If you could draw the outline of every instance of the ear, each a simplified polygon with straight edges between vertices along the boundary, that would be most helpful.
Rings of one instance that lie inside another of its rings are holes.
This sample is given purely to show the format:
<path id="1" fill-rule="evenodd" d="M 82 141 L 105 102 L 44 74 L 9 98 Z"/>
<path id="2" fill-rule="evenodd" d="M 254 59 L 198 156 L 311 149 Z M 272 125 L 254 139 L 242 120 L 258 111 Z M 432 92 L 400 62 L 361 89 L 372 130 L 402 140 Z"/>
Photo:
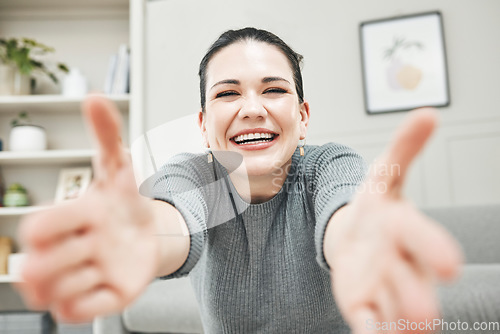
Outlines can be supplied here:
<path id="1" fill-rule="evenodd" d="M 208 140 L 208 136 L 206 126 L 206 117 L 205 113 L 203 113 L 201 107 L 198 114 L 198 125 L 202 134 L 205 146 L 208 148 L 210 148 L 210 146 Z"/>
<path id="2" fill-rule="evenodd" d="M 300 106 L 300 139 L 302 140 L 306 138 L 308 124 L 309 124 L 310 113 L 309 108 L 309 104 L 305 99 L 304 101 Z"/>

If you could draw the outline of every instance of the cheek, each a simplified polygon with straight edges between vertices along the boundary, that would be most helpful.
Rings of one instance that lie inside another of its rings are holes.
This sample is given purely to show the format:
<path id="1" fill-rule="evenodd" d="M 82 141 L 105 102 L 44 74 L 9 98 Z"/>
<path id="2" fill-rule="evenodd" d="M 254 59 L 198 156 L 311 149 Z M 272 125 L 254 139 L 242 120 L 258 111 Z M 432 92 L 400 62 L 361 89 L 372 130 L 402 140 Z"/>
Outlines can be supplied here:
<path id="1" fill-rule="evenodd" d="M 281 101 L 275 101 L 269 105 L 269 110 L 275 110 L 275 116 L 283 129 L 283 130 L 287 129 L 293 132 L 298 131 L 300 123 L 300 113 L 296 105 L 289 102 Z"/>
<path id="2" fill-rule="evenodd" d="M 208 118 L 207 126 L 208 138 L 214 138 L 218 137 L 225 136 L 226 133 L 231 121 L 230 117 L 227 117 L 228 114 L 223 112 L 221 109 L 217 111 L 212 113 L 213 117 Z"/>

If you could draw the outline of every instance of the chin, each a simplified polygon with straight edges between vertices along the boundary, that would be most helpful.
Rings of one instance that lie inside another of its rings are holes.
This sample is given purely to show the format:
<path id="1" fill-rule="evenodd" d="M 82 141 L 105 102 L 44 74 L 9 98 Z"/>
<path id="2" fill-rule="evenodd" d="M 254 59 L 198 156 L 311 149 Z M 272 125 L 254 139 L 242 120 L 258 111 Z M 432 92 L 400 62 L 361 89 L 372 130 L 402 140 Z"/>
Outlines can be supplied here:
<path id="1" fill-rule="evenodd" d="M 245 157 L 243 162 L 245 169 L 246 167 L 246 172 L 248 176 L 258 176 L 273 175 L 275 176 L 285 172 L 283 169 L 282 164 L 278 163 L 277 160 L 272 158 L 268 156 L 261 156 L 259 157 Z"/>

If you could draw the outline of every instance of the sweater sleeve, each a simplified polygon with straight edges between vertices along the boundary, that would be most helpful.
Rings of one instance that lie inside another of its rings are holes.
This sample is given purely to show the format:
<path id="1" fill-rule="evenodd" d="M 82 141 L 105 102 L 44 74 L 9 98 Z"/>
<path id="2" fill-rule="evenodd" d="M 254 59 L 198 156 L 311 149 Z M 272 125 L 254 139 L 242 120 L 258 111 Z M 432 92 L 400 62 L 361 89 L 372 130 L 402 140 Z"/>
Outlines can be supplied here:
<path id="1" fill-rule="evenodd" d="M 317 261 L 321 267 L 329 271 L 330 269 L 326 261 L 323 251 L 324 236 L 327 225 L 330 219 L 335 212 L 350 201 L 355 193 L 358 186 L 363 180 L 367 170 L 366 165 L 362 157 L 353 150 L 348 147 L 333 143 L 314 148 L 306 161 L 306 172 L 311 176 L 312 182 L 312 199 L 314 211 L 316 219 L 315 232 L 315 244 L 317 257 Z"/>
<path id="2" fill-rule="evenodd" d="M 190 247 L 188 257 L 182 266 L 175 272 L 160 279 L 176 278 L 186 276 L 193 268 L 200 258 L 206 239 L 207 231 L 208 205 L 206 199 L 206 185 L 212 181 L 210 171 L 205 162 L 207 160 L 202 156 L 191 154 L 181 154 L 174 157 L 147 181 L 141 185 L 140 190 L 141 194 L 154 199 L 164 201 L 174 206 L 182 216 L 186 223 L 190 236 Z"/>

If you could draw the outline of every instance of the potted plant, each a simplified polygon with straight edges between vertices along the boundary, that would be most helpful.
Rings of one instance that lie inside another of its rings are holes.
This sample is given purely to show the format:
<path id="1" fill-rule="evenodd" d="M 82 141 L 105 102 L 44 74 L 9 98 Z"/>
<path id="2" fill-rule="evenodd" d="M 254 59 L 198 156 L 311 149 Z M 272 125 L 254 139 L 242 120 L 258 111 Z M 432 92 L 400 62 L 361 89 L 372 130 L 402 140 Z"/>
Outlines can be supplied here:
<path id="1" fill-rule="evenodd" d="M 3 203 L 5 207 L 15 207 L 28 206 L 29 203 L 26 189 L 19 183 L 14 183 L 9 186 L 4 196 Z"/>
<path id="2" fill-rule="evenodd" d="M 45 129 L 40 126 L 32 124 L 30 120 L 27 112 L 23 111 L 18 116 L 18 117 L 11 122 L 12 128 L 10 134 L 9 141 L 10 151 L 30 151 L 45 150 L 47 147 L 47 141 Z"/>
<path id="3" fill-rule="evenodd" d="M 55 51 L 53 48 L 40 43 L 32 39 L 24 38 L 19 39 L 15 38 L 6 39 L 0 38 L 0 95 L 26 95 L 31 93 L 31 77 L 32 73 L 37 72 L 44 74 L 51 78 L 54 83 L 58 84 L 58 80 L 53 72 L 49 70 L 45 64 L 37 59 L 39 57 Z M 66 73 L 68 72 L 67 66 L 62 63 L 57 63 L 57 69 Z"/>

